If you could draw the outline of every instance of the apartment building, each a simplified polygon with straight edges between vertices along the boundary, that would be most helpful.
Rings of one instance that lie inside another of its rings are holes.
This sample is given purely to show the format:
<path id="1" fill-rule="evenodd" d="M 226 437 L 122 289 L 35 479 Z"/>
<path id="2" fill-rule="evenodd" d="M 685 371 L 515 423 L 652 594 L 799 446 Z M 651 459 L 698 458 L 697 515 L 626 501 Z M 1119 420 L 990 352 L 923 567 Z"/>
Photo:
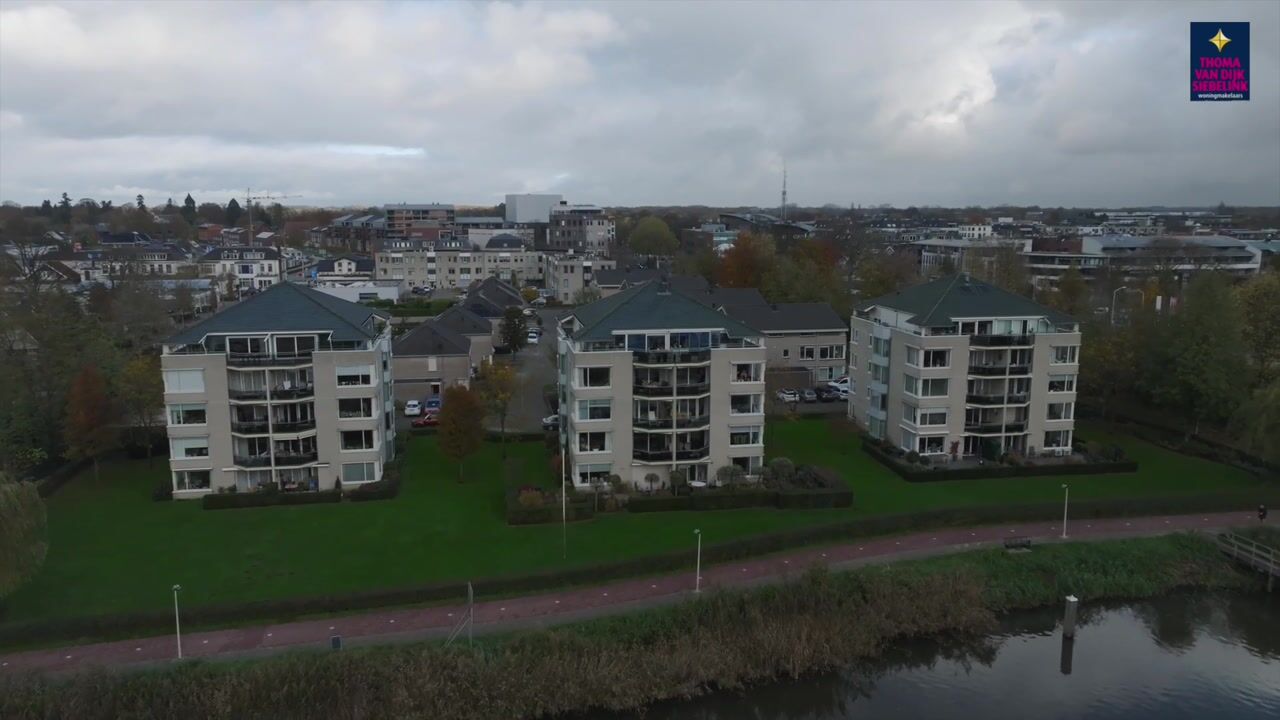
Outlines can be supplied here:
<path id="1" fill-rule="evenodd" d="M 617 265 L 614 261 L 595 256 L 572 253 L 555 253 L 549 252 L 544 254 L 543 283 L 553 298 L 562 303 L 572 303 L 582 290 L 593 286 L 596 273 L 601 271 L 614 269 Z"/>
<path id="2" fill-rule="evenodd" d="M 683 469 L 689 482 L 714 484 L 717 469 L 734 464 L 754 476 L 763 462 L 765 343 L 760 333 L 660 282 L 642 284 L 570 311 L 558 323 L 558 366 L 561 409 L 561 446 L 568 448 L 566 469 L 578 487 L 600 482 L 615 474 L 634 487 L 649 488 L 649 475 L 657 476 L 657 485 L 666 485 L 675 469 Z"/>
<path id="3" fill-rule="evenodd" d="M 851 322 L 849 361 L 854 390 L 850 395 L 849 416 L 875 436 L 937 460 L 1007 452 L 1030 455 L 1069 453 L 1073 435 L 1081 337 L 1076 319 L 960 273 L 929 282 L 859 305 Z"/>
<path id="4" fill-rule="evenodd" d="M 544 277 L 543 253 L 532 249 L 522 237 L 502 233 L 488 238 L 483 246 L 476 246 L 460 238 L 447 238 L 411 247 L 389 241 L 387 247 L 374 255 L 375 277 L 380 280 L 401 280 L 411 287 L 464 288 L 476 280 L 492 277 L 514 284 L 541 283 Z"/>
<path id="5" fill-rule="evenodd" d="M 214 249 L 199 259 L 201 276 L 219 279 L 230 278 L 235 287 L 241 290 L 251 289 L 260 290 L 270 287 L 282 280 L 280 254 L 275 248 L 246 247 L 226 247 Z"/>
<path id="6" fill-rule="evenodd" d="M 828 303 L 767 303 L 760 297 L 760 302 L 726 305 L 721 307 L 722 312 L 746 325 L 759 330 L 767 340 L 767 369 L 793 371 L 802 370 L 801 377 L 807 377 L 806 387 L 822 385 L 845 375 L 848 332 L 844 322 Z"/>
<path id="7" fill-rule="evenodd" d="M 1248 241 L 1220 235 L 1146 236 L 1108 234 L 1100 236 L 1086 236 L 1065 241 L 1033 243 L 1023 255 L 1030 274 L 1037 284 L 1052 284 L 1068 268 L 1074 266 L 1087 280 L 1104 272 L 1123 279 L 1139 279 L 1167 273 L 1185 282 L 1200 272 L 1225 272 L 1237 277 L 1246 277 L 1260 272 L 1263 265 L 1263 252 Z"/>
<path id="8" fill-rule="evenodd" d="M 403 238 L 411 236 L 416 227 L 440 227 L 454 224 L 456 216 L 455 207 L 451 204 L 389 204 L 383 206 L 386 238 Z"/>
<path id="9" fill-rule="evenodd" d="M 233 488 L 244 493 L 273 482 L 284 492 L 333 488 L 339 480 L 344 487 L 380 480 L 384 463 L 394 457 L 394 432 L 390 327 L 383 316 L 367 306 L 346 302 L 292 283 L 278 283 L 167 339 L 161 356 L 174 498 L 189 498 Z"/>
<path id="10" fill-rule="evenodd" d="M 561 202 L 551 208 L 547 237 L 548 248 L 552 250 L 570 251 L 607 257 L 611 252 L 614 244 L 616 227 L 613 220 L 606 216 L 603 209 L 595 205 L 579 204 L 572 205 Z"/>

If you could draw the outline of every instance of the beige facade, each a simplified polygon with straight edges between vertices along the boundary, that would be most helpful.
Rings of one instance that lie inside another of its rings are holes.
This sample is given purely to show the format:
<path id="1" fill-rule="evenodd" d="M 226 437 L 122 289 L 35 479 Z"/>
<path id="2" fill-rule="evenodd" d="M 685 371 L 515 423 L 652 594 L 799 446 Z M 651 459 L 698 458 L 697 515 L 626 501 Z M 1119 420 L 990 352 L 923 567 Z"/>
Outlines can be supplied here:
<path id="1" fill-rule="evenodd" d="M 397 354 L 393 357 L 394 373 L 394 395 L 397 402 L 403 403 L 409 401 L 441 396 L 446 388 L 455 385 L 468 386 L 472 372 L 472 363 L 469 355 L 404 356 Z"/>
<path id="2" fill-rule="evenodd" d="M 270 481 L 283 492 L 333 488 L 339 480 L 344 487 L 380 480 L 384 463 L 394 456 L 394 413 L 389 326 L 381 326 L 363 340 L 331 340 L 332 332 L 300 325 L 296 330 L 234 330 L 217 315 L 205 322 L 215 331 L 202 334 L 199 325 L 168 341 L 161 359 L 174 496 L 180 500 L 232 488 L 247 493 Z M 277 292 L 309 292 L 286 284 L 271 289 L 239 305 L 247 306 Z M 256 310 L 268 314 L 272 308 L 264 304 Z"/>
<path id="3" fill-rule="evenodd" d="M 809 381 L 814 384 L 822 384 L 843 376 L 846 371 L 846 335 L 842 330 L 834 333 L 785 332 L 765 331 L 769 369 L 803 369 L 809 371 Z"/>
<path id="4" fill-rule="evenodd" d="M 1042 316 L 990 316 L 958 319 L 954 327 L 918 327 L 911 322 L 912 314 L 885 307 L 875 307 L 852 317 L 849 353 L 850 377 L 850 417 L 867 427 L 872 436 L 886 438 L 896 446 L 941 460 L 982 454 L 1012 452 L 1028 456 L 1069 453 L 1072 441 L 1081 338 L 1076 325 Z"/>
<path id="5" fill-rule="evenodd" d="M 592 286 L 593 273 L 605 269 L 615 269 L 616 261 L 594 256 L 565 253 L 546 253 L 543 276 L 545 287 L 552 292 L 555 299 L 562 303 L 572 303 L 583 289 Z"/>
<path id="6" fill-rule="evenodd" d="M 422 250 L 386 251 L 375 253 L 376 280 L 401 280 L 411 287 L 464 288 L 474 281 L 490 277 L 496 277 L 512 284 L 541 283 L 544 278 L 543 252 L 528 249 L 514 250 L 483 250 L 473 249 L 468 251 L 454 250 Z"/>

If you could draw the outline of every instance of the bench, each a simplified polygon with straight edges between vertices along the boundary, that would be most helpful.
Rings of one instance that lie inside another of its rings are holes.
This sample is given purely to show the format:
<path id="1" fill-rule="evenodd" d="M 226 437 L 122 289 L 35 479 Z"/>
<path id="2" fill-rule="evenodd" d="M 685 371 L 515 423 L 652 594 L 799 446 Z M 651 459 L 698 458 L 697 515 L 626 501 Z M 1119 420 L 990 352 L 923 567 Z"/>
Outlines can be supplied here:
<path id="1" fill-rule="evenodd" d="M 1003 543 L 1005 550 L 1030 550 L 1032 545 L 1031 537 L 1017 536 L 1004 539 Z"/>

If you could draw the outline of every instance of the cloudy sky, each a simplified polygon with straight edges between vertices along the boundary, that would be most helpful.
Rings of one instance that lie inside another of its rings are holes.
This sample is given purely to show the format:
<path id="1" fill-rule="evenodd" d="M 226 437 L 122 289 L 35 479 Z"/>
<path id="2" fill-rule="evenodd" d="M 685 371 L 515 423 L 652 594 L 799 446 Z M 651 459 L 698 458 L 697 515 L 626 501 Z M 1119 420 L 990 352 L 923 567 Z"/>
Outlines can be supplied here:
<path id="1" fill-rule="evenodd" d="M 785 158 L 791 201 L 803 204 L 991 205 L 1280 204 L 1280 3 L 938 2 L 928 4 L 711 2 L 532 4 L 154 2 L 1 2 L 0 7 L 0 199 L 30 203 L 61 194 L 125 201 L 142 192 L 151 203 L 186 195 L 223 202 L 246 186 L 301 196 L 293 204 L 336 205 L 417 202 L 495 203 L 507 192 L 555 191 L 575 201 L 615 205 L 667 204 L 776 205 Z M 1252 101 L 1231 103 L 1188 102 L 1190 21 L 1251 21 Z"/>

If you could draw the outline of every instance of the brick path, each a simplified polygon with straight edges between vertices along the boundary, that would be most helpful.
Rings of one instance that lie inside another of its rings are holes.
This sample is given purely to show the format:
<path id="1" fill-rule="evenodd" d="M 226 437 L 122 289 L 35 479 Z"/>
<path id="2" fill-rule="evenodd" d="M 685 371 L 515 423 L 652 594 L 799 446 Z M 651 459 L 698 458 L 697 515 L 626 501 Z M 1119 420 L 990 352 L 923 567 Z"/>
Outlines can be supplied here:
<path id="1" fill-rule="evenodd" d="M 466 612 L 463 604 L 375 611 L 342 617 L 182 634 L 183 655 L 187 658 L 263 656 L 286 649 L 328 647 L 330 636 L 341 635 L 346 645 L 404 642 L 446 636 Z M 940 530 L 800 550 L 702 568 L 702 589 L 737 587 L 786 580 L 817 564 L 839 569 L 909 557 L 948 553 L 993 544 L 1013 536 L 1049 541 L 1060 539 L 1061 525 L 1041 522 Z M 475 632 L 491 632 L 546 625 L 671 603 L 693 596 L 694 574 L 693 570 L 654 578 L 625 580 L 599 586 L 497 600 L 480 600 L 474 605 Z M 129 640 L 0 655 L 0 672 L 63 672 L 99 666 L 125 666 L 173 661 L 177 653 L 174 635 Z M 1258 522 L 1254 514 L 1237 512 L 1210 514 L 1079 521 L 1067 523 L 1071 540 L 1157 535 L 1190 530 L 1212 530 Z"/>

